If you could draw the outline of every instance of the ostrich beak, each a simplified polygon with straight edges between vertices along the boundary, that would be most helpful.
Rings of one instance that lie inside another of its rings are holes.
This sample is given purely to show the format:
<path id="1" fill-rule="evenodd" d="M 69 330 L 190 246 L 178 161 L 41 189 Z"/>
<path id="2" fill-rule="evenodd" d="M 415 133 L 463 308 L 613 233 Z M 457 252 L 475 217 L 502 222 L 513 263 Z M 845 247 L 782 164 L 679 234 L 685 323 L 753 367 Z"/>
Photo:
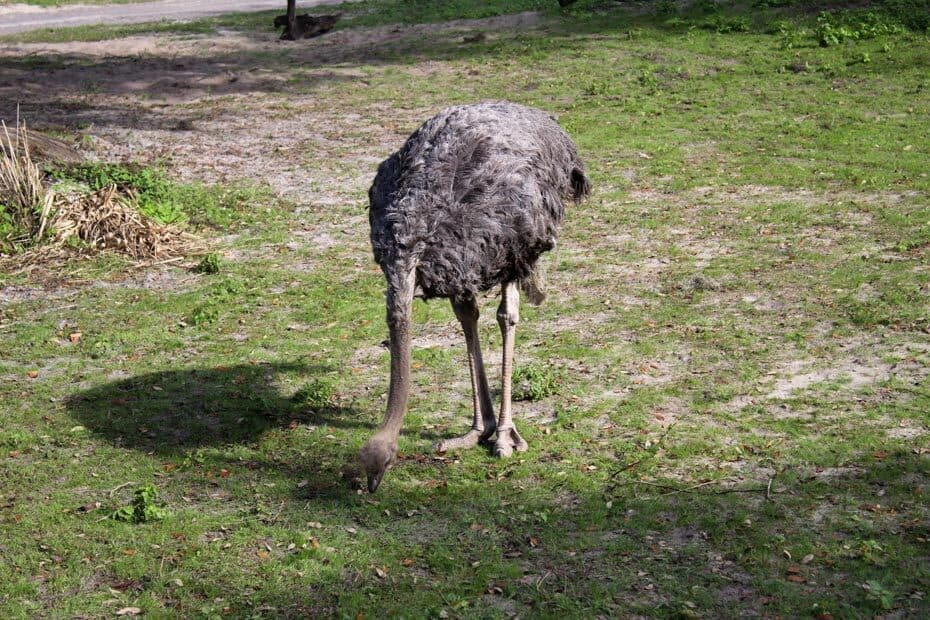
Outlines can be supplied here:
<path id="1" fill-rule="evenodd" d="M 374 493 L 379 486 L 385 472 L 381 472 L 376 474 L 369 474 L 367 478 L 367 487 L 370 493 Z"/>

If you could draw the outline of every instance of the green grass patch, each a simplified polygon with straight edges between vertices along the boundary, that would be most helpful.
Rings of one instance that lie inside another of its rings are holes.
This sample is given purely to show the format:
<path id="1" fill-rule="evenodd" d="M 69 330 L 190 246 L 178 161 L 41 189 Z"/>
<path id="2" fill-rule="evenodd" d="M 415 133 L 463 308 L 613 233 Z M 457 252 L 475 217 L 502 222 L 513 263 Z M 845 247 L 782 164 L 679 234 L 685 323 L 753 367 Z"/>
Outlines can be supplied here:
<path id="1" fill-rule="evenodd" d="M 47 171 L 51 177 L 67 187 L 74 183 L 96 190 L 111 186 L 132 197 L 140 212 L 160 223 L 229 229 L 248 221 L 257 208 L 263 218 L 267 216 L 268 207 L 260 206 L 274 201 L 267 190 L 245 184 L 226 187 L 210 187 L 196 183 L 179 183 L 170 179 L 163 169 L 132 163 L 123 164 L 109 163 L 89 163 L 63 168 L 54 168 Z"/>

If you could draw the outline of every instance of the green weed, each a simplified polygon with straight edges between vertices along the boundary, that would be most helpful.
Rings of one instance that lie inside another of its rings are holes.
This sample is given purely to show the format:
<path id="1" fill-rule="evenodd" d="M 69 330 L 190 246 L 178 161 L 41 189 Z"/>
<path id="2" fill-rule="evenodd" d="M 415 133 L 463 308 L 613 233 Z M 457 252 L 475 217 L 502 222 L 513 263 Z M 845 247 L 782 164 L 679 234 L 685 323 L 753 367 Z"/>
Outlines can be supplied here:
<path id="1" fill-rule="evenodd" d="M 220 272 L 221 268 L 221 259 L 217 253 L 209 253 L 201 259 L 201 261 L 195 266 L 194 271 L 198 273 L 209 274 L 216 274 Z"/>
<path id="2" fill-rule="evenodd" d="M 513 399 L 517 401 L 538 401 L 557 393 L 559 383 L 555 372 L 549 368 L 536 364 L 520 365 L 514 369 L 512 380 L 513 384 Z"/>
<path id="3" fill-rule="evenodd" d="M 113 520 L 139 524 L 162 520 L 171 514 L 167 509 L 157 504 L 158 494 L 156 487 L 150 483 L 140 488 L 135 490 L 132 502 L 128 505 L 120 508 L 110 513 L 109 518 Z"/>
<path id="4" fill-rule="evenodd" d="M 307 383 L 295 392 L 292 400 L 296 406 L 313 411 L 320 411 L 332 408 L 336 402 L 336 389 L 330 381 L 320 379 L 316 379 Z"/>
<path id="5" fill-rule="evenodd" d="M 902 25 L 885 14 L 869 11 L 867 12 L 849 12 L 821 13 L 817 19 L 817 27 L 815 33 L 817 40 L 821 46 L 833 46 L 849 41 L 872 39 L 880 36 L 893 35 L 903 33 L 904 29 Z"/>

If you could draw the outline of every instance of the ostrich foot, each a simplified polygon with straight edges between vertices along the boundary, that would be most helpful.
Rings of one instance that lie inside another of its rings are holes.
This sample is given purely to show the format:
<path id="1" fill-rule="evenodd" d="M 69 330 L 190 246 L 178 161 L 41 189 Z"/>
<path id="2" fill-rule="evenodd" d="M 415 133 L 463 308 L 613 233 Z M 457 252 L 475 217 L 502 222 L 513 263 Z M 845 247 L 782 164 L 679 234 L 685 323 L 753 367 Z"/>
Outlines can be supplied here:
<path id="1" fill-rule="evenodd" d="M 452 450 L 471 448 L 486 441 L 494 431 L 493 426 L 490 431 L 481 431 L 473 428 L 464 435 L 440 441 L 435 447 L 438 452 L 444 452 Z"/>
<path id="2" fill-rule="evenodd" d="M 524 452 L 528 450 L 528 445 L 514 426 L 506 429 L 498 429 L 498 435 L 494 447 L 494 455 L 501 458 L 505 458 L 511 456 L 514 451 L 519 452 Z"/>

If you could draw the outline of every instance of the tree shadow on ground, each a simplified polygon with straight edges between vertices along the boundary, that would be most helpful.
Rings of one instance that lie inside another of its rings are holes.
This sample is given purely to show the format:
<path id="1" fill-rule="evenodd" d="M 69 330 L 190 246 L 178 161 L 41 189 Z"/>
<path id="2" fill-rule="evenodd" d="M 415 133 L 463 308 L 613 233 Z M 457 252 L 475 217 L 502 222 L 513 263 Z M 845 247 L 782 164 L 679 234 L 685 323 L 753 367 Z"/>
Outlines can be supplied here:
<path id="1" fill-rule="evenodd" d="M 714 5 L 711 13 L 695 7 L 682 13 L 662 14 L 653 3 L 634 3 L 605 12 L 601 4 L 573 8 L 577 13 L 562 19 L 529 13 L 445 22 L 346 28 L 294 44 L 278 41 L 268 13 L 267 29 L 222 31 L 205 38 L 174 39 L 145 47 L 135 38 L 116 39 L 105 43 L 43 44 L 0 55 L 0 118 L 12 123 L 19 114 L 38 128 L 63 126 L 69 128 L 93 125 L 144 129 L 163 128 L 160 108 L 223 96 L 322 91 L 333 81 L 365 82 L 366 76 L 358 68 L 427 61 L 451 61 L 514 55 L 514 45 L 525 48 L 528 37 L 539 37 L 535 52 L 574 56 L 583 53 L 589 36 L 629 37 L 631 30 L 648 28 L 685 34 L 692 28 L 719 28 L 711 17 L 743 16 L 746 8 L 735 4 Z M 836 7 L 835 3 L 801 3 L 802 12 Z M 780 12 L 750 12 L 763 21 L 777 18 Z"/>
<path id="2" fill-rule="evenodd" d="M 331 82 L 365 82 L 366 76 L 357 68 L 436 60 L 452 60 L 501 55 L 512 42 L 534 34 L 545 35 L 552 51 L 574 50 L 584 44 L 560 23 L 504 16 L 482 20 L 461 20 L 445 24 L 421 24 L 342 30 L 296 44 L 279 43 L 272 32 L 237 32 L 230 36 L 239 37 L 227 43 L 228 33 L 213 38 L 176 41 L 139 50 L 137 42 L 116 40 L 102 44 L 49 45 L 14 54 L 0 54 L 0 118 L 12 124 L 19 115 L 37 128 L 102 126 L 135 129 L 165 129 L 165 123 L 177 123 L 177 119 L 165 114 L 172 106 L 196 103 L 204 99 L 270 93 L 325 92 Z M 468 34 L 491 32 L 471 43 Z"/>
<path id="3" fill-rule="evenodd" d="M 213 368 L 154 372 L 98 386 L 72 396 L 65 402 L 70 414 L 89 430 L 104 437 L 116 446 L 165 455 L 175 455 L 197 448 L 255 441 L 264 431 L 296 424 L 326 425 L 344 428 L 371 428 L 354 407 L 331 404 L 315 408 L 282 394 L 274 382 L 275 375 L 285 372 L 298 372 L 302 375 L 317 376 L 332 370 L 328 367 L 265 363 Z"/>
<path id="4" fill-rule="evenodd" d="M 804 467 L 767 488 L 765 480 L 733 486 L 694 486 L 668 481 L 668 488 L 640 483 L 636 472 L 618 475 L 627 483 L 609 491 L 600 483 L 560 487 L 551 477 L 529 485 L 493 476 L 476 484 L 453 478 L 447 484 L 425 485 L 427 476 L 444 477 L 443 467 L 413 459 L 398 469 L 415 469 L 422 484 L 414 489 L 390 477 L 374 499 L 343 504 L 335 519 L 351 514 L 351 522 L 371 544 L 384 544 L 399 557 L 411 557 L 412 568 L 393 567 L 389 581 L 370 569 L 370 560 L 352 561 L 309 586 L 314 596 L 307 597 L 307 583 L 267 582 L 254 597 L 233 597 L 227 601 L 233 616 L 248 616 L 258 607 L 284 617 L 312 614 L 351 615 L 376 609 L 382 617 L 401 615 L 411 605 L 435 605 L 428 615 L 436 615 L 452 596 L 481 597 L 489 580 L 501 587 L 508 609 L 532 616 L 552 605 L 568 604 L 569 615 L 582 614 L 587 601 L 599 601 L 605 617 L 649 616 L 680 617 L 681 601 L 695 599 L 706 617 L 796 617 L 824 605 L 838 618 L 894 612 L 901 617 L 925 617 L 928 605 L 920 595 L 930 584 L 924 549 L 928 533 L 925 503 L 916 491 L 928 488 L 930 465 L 925 455 L 901 450 L 832 468 Z M 306 500 L 346 498 L 348 493 L 332 483 L 322 492 L 299 490 L 279 518 L 299 524 L 306 520 Z M 508 575 L 465 570 L 474 580 L 462 582 L 463 567 L 475 566 L 495 561 L 516 571 Z M 884 583 L 896 593 L 891 608 L 860 585 L 869 581 Z M 422 576 L 427 569 L 434 596 L 423 594 Z M 486 548 L 497 549 L 500 555 L 481 555 Z M 291 475 L 303 475 L 301 465 Z M 811 558 L 801 559 L 811 549 Z"/>

